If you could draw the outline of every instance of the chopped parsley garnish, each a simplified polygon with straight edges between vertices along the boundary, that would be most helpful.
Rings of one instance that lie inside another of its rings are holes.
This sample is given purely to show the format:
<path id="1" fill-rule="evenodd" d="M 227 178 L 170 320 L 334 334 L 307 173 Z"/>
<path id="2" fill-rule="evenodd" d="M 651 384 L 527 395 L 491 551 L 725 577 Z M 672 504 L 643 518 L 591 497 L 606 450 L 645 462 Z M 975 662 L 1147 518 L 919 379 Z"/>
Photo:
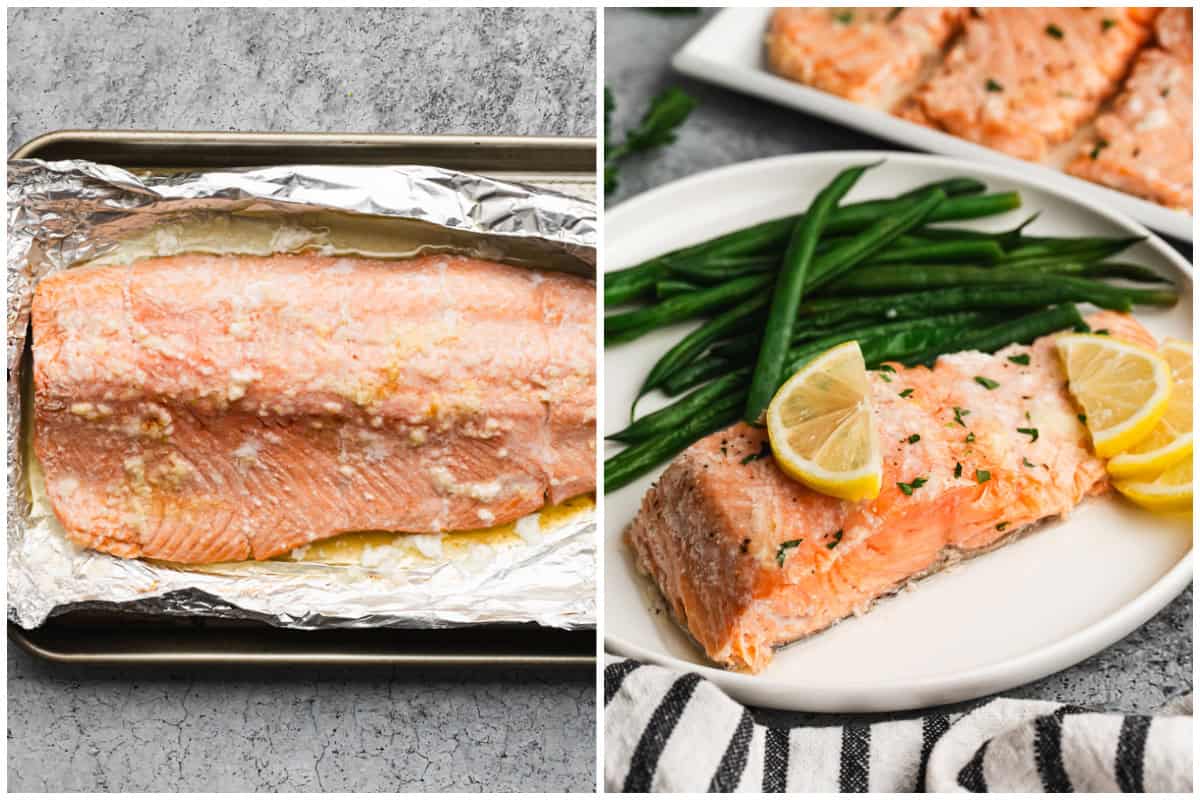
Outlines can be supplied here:
<path id="1" fill-rule="evenodd" d="M 1086 414 L 1077 414 L 1077 418 L 1081 424 L 1086 424 L 1087 418 Z"/>
<path id="2" fill-rule="evenodd" d="M 974 381 L 989 390 L 993 390 L 999 386 L 999 383 L 983 376 L 975 376 Z"/>
<path id="3" fill-rule="evenodd" d="M 765 458 L 771 454 L 769 440 L 764 440 L 760 450 L 758 453 L 751 454 L 743 458 L 740 463 L 744 465 L 757 460 Z"/>
<path id="4" fill-rule="evenodd" d="M 981 484 L 991 479 L 990 471 L 977 469 L 975 472 L 976 482 Z"/>
<path id="5" fill-rule="evenodd" d="M 914 444 L 921 439 L 920 435 L 914 433 L 907 438 L 908 444 Z"/>
<path id="6" fill-rule="evenodd" d="M 1098 329 L 1092 332 L 1096 335 L 1101 335 L 1106 336 L 1110 335 L 1110 331 L 1107 329 Z"/>
<path id="7" fill-rule="evenodd" d="M 1055 24 L 1051 23 L 1045 29 L 1046 34 L 1058 40 L 1062 40 L 1064 36 L 1064 33 L 1060 27 Z"/>
<path id="8" fill-rule="evenodd" d="M 1019 365 L 1026 366 L 1030 364 L 1030 355 L 1026 353 L 1008 357 L 1008 360 Z"/>
<path id="9" fill-rule="evenodd" d="M 744 538 L 741 543 L 740 548 L 740 552 L 743 554 L 747 553 L 749 548 L 750 540 L 749 538 Z"/>
<path id="10" fill-rule="evenodd" d="M 891 366 L 887 364 L 884 364 L 879 367 L 879 371 L 884 372 L 895 373 L 895 369 Z"/>
<path id="11" fill-rule="evenodd" d="M 778 549 L 776 557 L 777 564 L 781 567 L 783 567 L 788 551 L 798 546 L 802 543 L 803 539 L 796 539 L 782 542 Z"/>
<path id="12" fill-rule="evenodd" d="M 958 407 L 954 407 L 954 421 L 961 426 L 966 427 L 963 417 L 970 414 L 969 410 Z"/>
<path id="13" fill-rule="evenodd" d="M 1017 432 L 1032 436 L 1031 437 L 1031 443 L 1038 441 L 1038 428 L 1018 428 Z"/>
<path id="14" fill-rule="evenodd" d="M 914 390 L 913 388 L 909 388 L 900 392 L 899 395 L 902 398 L 908 398 L 913 394 Z"/>
<path id="15" fill-rule="evenodd" d="M 1170 87 L 1165 87 L 1160 90 L 1160 97 L 1165 98 L 1169 96 L 1170 92 Z"/>
<path id="16" fill-rule="evenodd" d="M 927 478 L 922 477 L 918 477 L 913 479 L 910 483 L 898 482 L 897 485 L 904 494 L 908 496 L 912 495 L 913 491 L 927 483 Z"/>
<path id="17" fill-rule="evenodd" d="M 1117 24 L 1115 19 L 1109 18 L 1104 18 L 1101 22 L 1102 31 L 1106 32 Z"/>
<path id="18" fill-rule="evenodd" d="M 956 462 L 954 473 L 954 478 L 960 478 L 962 474 L 963 469 L 961 463 Z"/>
<path id="19" fill-rule="evenodd" d="M 891 378 L 888 374 L 884 373 L 880 373 L 882 374 L 880 375 L 881 379 L 888 383 L 891 383 Z"/>
<path id="20" fill-rule="evenodd" d="M 1097 159 L 1101 151 L 1108 146 L 1108 141 L 1101 139 L 1097 141 L 1090 154 L 1090 158 L 1093 160 Z"/>
<path id="21" fill-rule="evenodd" d="M 842 12 L 834 13 L 833 18 L 838 22 L 842 24 L 849 24 L 853 21 L 854 15 L 854 11 L 844 11 Z"/>
<path id="22" fill-rule="evenodd" d="M 976 438 L 974 432 L 969 432 L 965 438 L 964 442 L 969 444 L 975 442 Z"/>
<path id="23" fill-rule="evenodd" d="M 839 544 L 843 537 L 843 530 L 840 529 L 833 534 L 832 541 L 826 544 L 828 549 L 833 549 Z"/>
<path id="24" fill-rule="evenodd" d="M 988 78 L 985 83 L 985 87 L 988 92 L 1003 92 L 1003 86 L 992 78 Z"/>
<path id="25" fill-rule="evenodd" d="M 1006 521 L 996 524 L 996 530 L 1000 531 L 1004 531 L 1010 523 Z"/>
<path id="26" fill-rule="evenodd" d="M 1033 468 L 1036 466 L 1026 458 L 1023 458 L 1022 461 L 1024 466 L 1028 468 Z"/>
<path id="27" fill-rule="evenodd" d="M 889 12 L 885 19 L 886 22 L 890 22 L 896 19 L 903 10 L 903 7 L 893 7 Z"/>

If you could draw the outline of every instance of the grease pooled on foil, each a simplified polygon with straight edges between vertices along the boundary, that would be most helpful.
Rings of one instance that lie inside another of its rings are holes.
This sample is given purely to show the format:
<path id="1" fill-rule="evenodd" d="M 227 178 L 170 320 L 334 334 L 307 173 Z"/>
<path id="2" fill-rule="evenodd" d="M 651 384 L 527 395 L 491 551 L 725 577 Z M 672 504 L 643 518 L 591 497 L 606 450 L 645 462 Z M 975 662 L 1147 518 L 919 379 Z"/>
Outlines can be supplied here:
<path id="1" fill-rule="evenodd" d="M 427 252 L 457 252 L 529 266 L 595 276 L 596 217 L 593 202 L 545 189 L 424 166 L 363 167 L 292 166 L 163 175 L 143 174 L 85 161 L 16 160 L 8 164 L 8 562 L 9 618 L 26 628 L 40 626 L 51 614 L 87 607 L 255 619 L 287 627 L 440 627 L 486 623 L 533 622 L 562 629 L 595 626 L 596 523 L 593 500 L 581 497 L 497 529 L 440 535 L 350 534 L 319 542 L 277 560 L 196 566 L 123 559 L 78 547 L 67 538 L 49 507 L 29 440 L 31 395 L 26 342 L 32 291 L 43 276 L 84 263 L 204 249 L 214 241 L 237 241 L 237 252 L 311 250 L 398 258 Z"/>

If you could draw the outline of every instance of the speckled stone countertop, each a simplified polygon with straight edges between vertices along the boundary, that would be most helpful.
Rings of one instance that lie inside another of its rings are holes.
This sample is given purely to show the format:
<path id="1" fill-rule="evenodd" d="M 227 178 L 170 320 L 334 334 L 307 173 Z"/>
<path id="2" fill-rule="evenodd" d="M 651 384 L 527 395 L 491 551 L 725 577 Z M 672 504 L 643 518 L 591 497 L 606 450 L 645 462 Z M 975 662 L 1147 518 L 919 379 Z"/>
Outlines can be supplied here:
<path id="1" fill-rule="evenodd" d="M 904 148 L 806 114 L 681 76 L 669 67 L 670 58 L 715 12 L 710 10 L 694 15 L 661 15 L 628 9 L 609 9 L 605 18 L 605 84 L 613 93 L 617 106 L 611 126 L 617 132 L 632 126 L 655 94 L 669 86 L 679 86 L 698 100 L 698 106 L 680 131 L 678 141 L 659 151 L 630 159 L 621 170 L 618 190 L 607 197 L 608 207 L 646 190 L 691 174 L 734 163 L 782 154 L 828 150 Z M 1090 706 L 1143 712 L 1155 709 L 1169 699 L 1193 689 L 1192 592 L 1190 588 L 1153 619 L 1115 645 L 1069 669 L 1006 693 L 1010 696 L 1039 698 Z M 775 725 L 840 722 L 839 716 L 762 711 L 760 721 Z M 1191 246 L 1173 242 L 1190 260 Z"/>
<path id="2" fill-rule="evenodd" d="M 591 10 L 209 9 L 27 9 L 8 12 L 8 152 L 38 134 L 61 128 L 213 129 L 553 135 L 595 135 L 595 20 Z M 595 784 L 594 676 L 591 671 L 296 669 L 285 670 L 64 668 L 35 660 L 10 643 L 8 653 L 8 778 L 10 791 L 591 791 Z"/>

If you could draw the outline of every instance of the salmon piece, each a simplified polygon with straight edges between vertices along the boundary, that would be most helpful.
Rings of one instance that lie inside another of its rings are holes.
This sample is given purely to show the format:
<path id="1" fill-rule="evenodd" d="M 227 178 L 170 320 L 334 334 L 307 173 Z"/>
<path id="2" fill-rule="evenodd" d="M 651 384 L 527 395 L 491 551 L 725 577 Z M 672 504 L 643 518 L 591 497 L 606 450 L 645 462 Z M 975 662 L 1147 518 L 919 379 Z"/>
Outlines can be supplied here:
<path id="1" fill-rule="evenodd" d="M 886 110 L 913 88 L 925 69 L 939 57 L 945 44 L 959 30 L 966 13 L 964 8 L 802 8 L 778 8 L 773 13 L 766 39 L 766 55 L 769 68 L 777 74 L 850 100 Z"/>
<path id="2" fill-rule="evenodd" d="M 698 441 L 672 463 L 647 495 L 626 535 L 639 567 L 657 584 L 673 613 L 713 661 L 732 669 L 759 672 L 771 661 L 773 649 L 815 633 L 852 614 L 866 613 L 874 601 L 958 558 L 987 552 L 1043 519 L 1067 515 L 1084 497 L 1107 491 L 1104 462 L 1091 453 L 1086 432 L 1068 392 L 1052 335 L 1027 346 L 1012 346 L 993 355 L 969 351 L 941 357 L 932 368 L 894 366 L 895 374 L 871 373 L 872 396 L 883 453 L 883 491 L 872 501 L 850 502 L 817 493 L 786 476 L 770 457 L 745 461 L 762 450 L 767 433 L 742 423 Z M 1111 335 L 1153 347 L 1154 340 L 1132 317 L 1104 311 L 1089 321 Z M 1008 360 L 1019 353 L 1031 356 L 1028 367 Z M 975 380 L 980 375 L 1000 384 L 991 390 Z"/>
<path id="3" fill-rule="evenodd" d="M 193 563 L 269 558 L 319 539 L 354 530 L 451 531 L 501 524 L 594 487 L 594 284 L 577 277 L 458 257 L 423 257 L 400 262 L 304 255 L 253 257 L 182 255 L 115 266 L 87 266 L 54 274 L 38 284 L 32 308 L 36 448 L 54 511 L 75 543 L 120 556 Z"/>
<path id="4" fill-rule="evenodd" d="M 963 35 L 934 76 L 901 108 L 898 115 L 1030 161 L 1045 160 L 1052 146 L 1069 140 L 1084 122 L 1094 117 L 1101 104 L 1116 91 L 1140 46 L 1148 39 L 1157 8 L 977 8 L 966 23 Z"/>
<path id="5" fill-rule="evenodd" d="M 1095 133 L 1066 168 L 1071 174 L 1171 207 L 1190 211 L 1192 206 L 1192 165 L 1193 143 L 1192 101 L 1193 94 L 1192 13 L 1191 8 L 1171 8 L 1163 11 L 1156 23 L 1157 46 L 1141 51 L 1122 92 L 1109 110 L 1096 120 Z"/>

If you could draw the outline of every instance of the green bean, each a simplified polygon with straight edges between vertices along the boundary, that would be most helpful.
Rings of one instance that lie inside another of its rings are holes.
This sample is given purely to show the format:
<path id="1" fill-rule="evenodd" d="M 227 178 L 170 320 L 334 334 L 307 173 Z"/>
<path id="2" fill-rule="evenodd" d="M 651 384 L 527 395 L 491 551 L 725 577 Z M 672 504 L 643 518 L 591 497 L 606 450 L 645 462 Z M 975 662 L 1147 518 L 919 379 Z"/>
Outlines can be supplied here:
<path id="1" fill-rule="evenodd" d="M 913 291 L 955 286 L 998 286 L 1030 282 L 1031 273 L 1028 269 L 999 267 L 986 268 L 938 265 L 890 265 L 882 267 L 861 269 L 825 288 L 826 294 L 839 295 Z M 1171 306 L 1179 297 L 1175 291 L 1125 288 L 1087 279 L 1041 273 L 1037 282 L 1070 287 L 1087 294 L 1086 300 L 1104 308 L 1128 310 L 1131 304 Z"/>
<path id="2" fill-rule="evenodd" d="M 929 262 L 972 263 L 989 264 L 1002 260 L 1005 255 L 1003 248 L 994 241 L 982 240 L 919 242 L 892 249 L 873 258 L 871 264 L 900 263 L 924 263 Z"/>
<path id="3" fill-rule="evenodd" d="M 655 294 L 660 300 L 700 290 L 702 287 L 686 281 L 670 278 L 665 278 L 656 282 L 655 287 Z"/>
<path id="4" fill-rule="evenodd" d="M 1040 337 L 1069 328 L 1080 330 L 1086 329 L 1086 324 L 1074 305 L 1068 303 L 1035 312 L 1014 320 L 964 334 L 955 345 L 954 352 L 976 350 L 986 352 L 993 352 L 1014 343 L 1027 344 Z M 904 364 L 929 364 L 946 351 L 932 348 L 925 351 L 901 358 Z"/>
<path id="5" fill-rule="evenodd" d="M 849 168 L 842 171 L 823 189 L 819 192 L 792 234 L 772 294 L 771 303 L 748 395 L 744 418 L 751 423 L 757 423 L 779 384 L 791 339 L 797 310 L 802 299 L 816 247 L 830 213 L 866 170 L 879 165 L 877 163 Z M 946 195 L 940 190 L 934 190 L 933 205 L 937 204 Z M 849 243 L 830 252 L 847 251 L 854 243 Z"/>
<path id="6" fill-rule="evenodd" d="M 631 443 L 640 442 L 669 431 L 685 423 L 688 418 L 701 413 L 725 397 L 736 393 L 739 407 L 745 402 L 745 382 L 751 373 L 747 367 L 730 372 L 726 371 L 724 375 L 669 405 L 638 419 L 622 430 L 607 436 L 609 440 Z"/>
<path id="7" fill-rule="evenodd" d="M 635 300 L 653 291 L 654 284 L 666 273 L 666 262 L 702 257 L 701 262 L 709 258 L 759 254 L 783 247 L 798 219 L 797 215 L 768 221 L 669 252 L 633 266 L 607 273 L 604 278 L 604 298 L 606 305 L 614 306 Z M 841 206 L 831 214 L 828 227 L 831 232 L 855 232 L 888 215 L 929 189 L 940 188 L 950 197 L 930 218 L 930 222 L 969 219 L 998 214 L 1020 206 L 1019 196 L 1014 192 L 969 197 L 986 188 L 973 179 L 955 178 L 922 186 L 893 199 L 871 200 Z"/>
<path id="8" fill-rule="evenodd" d="M 1013 268 L 1036 274 L 1048 274 L 1095 278 L 1120 278 L 1141 283 L 1171 283 L 1171 281 L 1150 268 L 1135 264 L 1120 262 L 1081 263 L 1069 261 L 1019 265 Z"/>
<path id="9" fill-rule="evenodd" d="M 634 406 L 647 393 L 658 387 L 677 370 L 691 361 L 712 343 L 742 326 L 768 305 L 769 297 L 765 292 L 750 297 L 708 321 L 688 334 L 659 359 L 644 380 L 634 401 Z"/>
<path id="10" fill-rule="evenodd" d="M 837 325 L 849 325 L 864 318 L 895 320 L 920 318 L 926 315 L 964 310 L 1020 309 L 1070 301 L 1085 301 L 1088 297 L 1076 287 L 1048 284 L 1031 279 L 1024 283 L 1010 283 L 998 286 L 954 286 L 899 294 L 822 298 L 809 301 L 800 310 L 800 321 L 819 328 Z"/>
<path id="11" fill-rule="evenodd" d="M 668 261 L 667 268 L 669 273 L 681 278 L 707 284 L 716 283 L 747 275 L 769 273 L 777 270 L 782 256 L 782 252 L 772 252 L 764 255 L 742 256 L 725 256 L 708 260 L 702 263 Z"/>
<path id="12" fill-rule="evenodd" d="M 1041 212 L 1036 212 L 1030 216 L 1017 226 L 1006 231 L 996 232 L 977 231 L 954 227 L 942 228 L 923 227 L 914 232 L 914 236 L 927 241 L 993 241 L 1006 250 L 1021 244 L 1024 229 L 1032 223 L 1039 217 Z"/>
<path id="13" fill-rule="evenodd" d="M 710 357 L 715 357 L 730 362 L 744 362 L 755 357 L 761 338 L 761 331 L 751 331 L 719 342 L 710 349 Z M 831 326 L 815 326 L 808 324 L 809 320 L 801 318 L 796 321 L 801 327 L 793 333 L 792 343 L 794 346 L 810 340 L 856 330 L 867 324 L 862 317 L 843 324 Z"/>
<path id="14" fill-rule="evenodd" d="M 727 283 L 665 300 L 655 305 L 628 312 L 605 316 L 605 345 L 635 339 L 656 328 L 672 324 L 740 301 L 763 290 L 771 284 L 771 275 L 754 275 L 737 279 Z"/>
<path id="15" fill-rule="evenodd" d="M 1101 260 L 1122 251 L 1145 239 L 1140 237 L 1091 237 L 1052 239 L 1046 239 L 1024 244 L 1007 252 L 1002 264 L 1020 264 L 1043 263 L 1048 259 L 1065 259 L 1084 262 Z"/>
<path id="16" fill-rule="evenodd" d="M 667 379 L 663 383 L 659 388 L 668 396 L 674 397 L 690 389 L 729 372 L 736 365 L 727 358 L 714 355 L 708 355 L 694 361 L 678 370 Z"/>
<path id="17" fill-rule="evenodd" d="M 810 291 L 820 288 L 874 255 L 894 239 L 926 220 L 947 199 L 942 191 L 936 188 L 929 190 L 911 201 L 909 205 L 892 216 L 879 220 L 854 238 L 822 255 L 812 264 L 811 276 L 805 287 Z M 976 198 L 962 198 L 968 200 Z"/>
<path id="18" fill-rule="evenodd" d="M 604 466 L 604 490 L 606 494 L 621 488 L 683 450 L 692 443 L 733 423 L 737 418 L 742 399 L 739 393 L 722 398 L 715 404 L 683 420 L 681 424 L 656 437 L 626 448 L 616 455 L 606 460 Z"/>

